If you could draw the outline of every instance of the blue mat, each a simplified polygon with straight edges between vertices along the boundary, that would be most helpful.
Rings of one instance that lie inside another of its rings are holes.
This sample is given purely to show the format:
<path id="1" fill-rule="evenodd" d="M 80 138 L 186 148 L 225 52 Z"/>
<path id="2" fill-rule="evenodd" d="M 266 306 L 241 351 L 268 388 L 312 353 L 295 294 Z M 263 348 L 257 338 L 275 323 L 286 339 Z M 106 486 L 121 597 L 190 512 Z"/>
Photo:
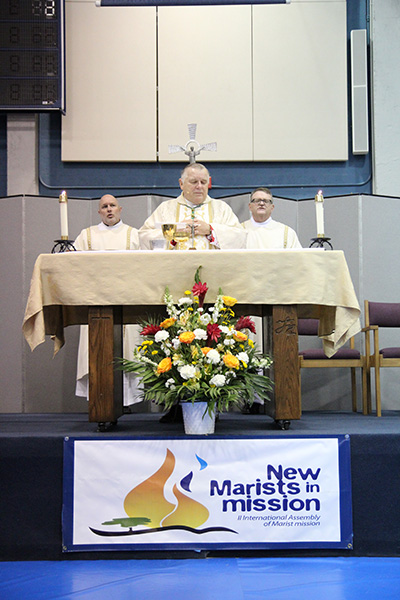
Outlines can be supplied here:
<path id="1" fill-rule="evenodd" d="M 400 558 L 223 558 L 176 560 L 122 560 L 31 562 L 0 562 L 0 599 L 5 600 L 130 600 L 134 598 L 172 600 L 265 600 L 354 600 L 360 598 L 364 600 L 398 600 L 400 596 Z"/>

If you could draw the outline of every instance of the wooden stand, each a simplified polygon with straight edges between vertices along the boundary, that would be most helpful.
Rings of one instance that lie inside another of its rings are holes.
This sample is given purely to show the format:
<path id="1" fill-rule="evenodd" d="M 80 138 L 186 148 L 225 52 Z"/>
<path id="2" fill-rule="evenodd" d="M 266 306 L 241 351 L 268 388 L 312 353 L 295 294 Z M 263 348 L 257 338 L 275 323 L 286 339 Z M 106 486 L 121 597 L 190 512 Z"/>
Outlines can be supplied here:
<path id="1" fill-rule="evenodd" d="M 104 307 L 89 307 L 88 317 L 89 331 L 89 421 L 98 423 L 99 430 L 104 431 L 108 427 L 116 424 L 118 417 L 123 414 L 123 372 L 115 369 L 114 358 L 123 356 L 122 351 L 122 307 L 102 306 Z"/>
<path id="2" fill-rule="evenodd" d="M 290 421 L 300 419 L 301 415 L 300 390 L 298 359 L 297 307 L 288 305 L 274 305 L 270 307 L 264 307 L 263 315 L 264 351 L 273 357 L 273 367 L 271 375 L 274 385 L 272 401 L 265 404 L 265 410 L 268 415 L 275 419 L 276 424 L 283 429 L 289 429 Z"/>

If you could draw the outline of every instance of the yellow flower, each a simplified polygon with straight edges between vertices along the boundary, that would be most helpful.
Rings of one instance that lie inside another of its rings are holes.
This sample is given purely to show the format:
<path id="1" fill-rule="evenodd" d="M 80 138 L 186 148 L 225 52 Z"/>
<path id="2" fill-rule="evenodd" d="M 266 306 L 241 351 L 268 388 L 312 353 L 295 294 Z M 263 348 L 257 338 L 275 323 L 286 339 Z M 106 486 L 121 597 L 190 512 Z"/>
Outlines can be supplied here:
<path id="1" fill-rule="evenodd" d="M 248 336 L 240 331 L 235 331 L 234 335 L 233 333 L 233 339 L 234 337 L 235 341 L 242 342 L 247 340 L 248 338 Z"/>
<path id="2" fill-rule="evenodd" d="M 172 362 L 170 358 L 171 357 L 167 357 L 163 359 L 162 359 L 158 365 L 157 368 L 157 373 L 159 374 L 167 372 L 172 369 Z"/>
<path id="3" fill-rule="evenodd" d="M 236 357 L 229 353 L 223 356 L 223 361 L 225 365 L 229 368 L 231 368 L 238 369 L 240 365 L 239 361 Z"/>
<path id="4" fill-rule="evenodd" d="M 237 301 L 238 300 L 234 298 L 229 296 L 222 296 L 222 299 L 225 305 L 230 307 L 235 305 Z"/>
<path id="5" fill-rule="evenodd" d="M 147 345 L 152 345 L 153 343 L 153 341 L 151 340 L 145 340 L 147 341 L 143 341 L 142 344 L 143 347 Z"/>
<path id="6" fill-rule="evenodd" d="M 250 338 L 248 341 L 249 346 L 252 348 L 254 347 L 254 343 Z"/>
<path id="7" fill-rule="evenodd" d="M 153 350 L 152 353 L 152 355 L 154 355 L 158 353 L 158 351 L 157 350 Z"/>
<path id="8" fill-rule="evenodd" d="M 186 290 L 185 292 L 185 296 L 186 295 L 190 296 L 192 292 L 190 290 Z"/>
<path id="9" fill-rule="evenodd" d="M 193 359 L 196 359 L 198 356 L 199 352 L 197 347 L 195 346 L 194 345 L 191 349 L 191 354 Z"/>
<path id="10" fill-rule="evenodd" d="M 184 343 L 189 344 L 195 339 L 195 335 L 194 333 L 190 331 L 186 331 L 186 332 L 181 333 L 179 337 L 180 342 Z"/>
<path id="11" fill-rule="evenodd" d="M 205 347 L 201 348 L 203 355 L 206 356 L 211 349 L 210 347 Z"/>
<path id="12" fill-rule="evenodd" d="M 160 324 L 161 327 L 165 329 L 169 328 L 170 327 L 176 322 L 176 318 L 171 317 L 166 319 L 162 322 Z"/>

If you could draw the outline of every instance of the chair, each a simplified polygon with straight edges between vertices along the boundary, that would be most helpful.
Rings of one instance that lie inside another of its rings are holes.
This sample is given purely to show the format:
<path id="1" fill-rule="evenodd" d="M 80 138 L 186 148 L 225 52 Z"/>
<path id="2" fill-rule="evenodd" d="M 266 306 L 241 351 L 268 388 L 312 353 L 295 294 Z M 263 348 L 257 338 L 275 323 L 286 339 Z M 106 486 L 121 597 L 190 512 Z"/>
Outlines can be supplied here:
<path id="1" fill-rule="evenodd" d="M 380 368 L 387 367 L 400 367 L 400 347 L 392 347 L 380 348 L 379 335 L 379 328 L 400 328 L 400 303 L 371 302 L 365 299 L 365 327 L 362 329 L 365 333 L 365 342 L 367 366 L 367 403 L 368 413 L 371 413 L 371 368 L 375 368 L 375 390 L 376 412 L 377 416 L 381 417 Z M 371 353 L 370 332 L 373 331 L 373 349 Z"/>
<path id="2" fill-rule="evenodd" d="M 352 408 L 353 412 L 357 412 L 356 367 L 361 368 L 362 376 L 362 402 L 363 414 L 367 414 L 366 371 L 366 359 L 354 346 L 354 336 L 349 340 L 349 346 L 340 348 L 331 358 L 327 357 L 322 348 L 303 350 L 299 352 L 299 362 L 300 394 L 301 392 L 301 369 L 306 368 L 351 368 L 352 401 Z M 304 319 L 298 318 L 298 332 L 299 336 L 312 336 L 317 337 L 319 320 L 315 319 Z"/>

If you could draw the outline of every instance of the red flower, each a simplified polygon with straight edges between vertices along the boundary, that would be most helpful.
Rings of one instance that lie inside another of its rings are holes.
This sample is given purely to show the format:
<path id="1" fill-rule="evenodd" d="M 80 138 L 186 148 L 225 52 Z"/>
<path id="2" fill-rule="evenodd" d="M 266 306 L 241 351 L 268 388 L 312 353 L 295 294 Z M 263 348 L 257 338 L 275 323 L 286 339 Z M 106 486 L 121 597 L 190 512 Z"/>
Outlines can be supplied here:
<path id="1" fill-rule="evenodd" d="M 244 329 L 249 329 L 252 333 L 256 334 L 255 324 L 250 317 L 246 316 L 241 316 L 238 320 L 234 328 L 238 331 Z"/>
<path id="2" fill-rule="evenodd" d="M 140 335 L 146 336 L 149 335 L 155 335 L 159 330 L 160 332 L 162 328 L 158 325 L 145 325 L 140 333 Z"/>
<path id="3" fill-rule="evenodd" d="M 221 331 L 218 325 L 216 324 L 211 324 L 211 323 L 207 325 L 207 333 L 208 337 L 207 342 L 208 344 L 213 341 L 216 343 L 221 335 Z"/>
<path id="4" fill-rule="evenodd" d="M 194 296 L 199 298 L 199 307 L 203 306 L 205 296 L 208 290 L 207 284 L 199 281 L 198 283 L 195 283 L 192 289 L 192 293 Z"/>

